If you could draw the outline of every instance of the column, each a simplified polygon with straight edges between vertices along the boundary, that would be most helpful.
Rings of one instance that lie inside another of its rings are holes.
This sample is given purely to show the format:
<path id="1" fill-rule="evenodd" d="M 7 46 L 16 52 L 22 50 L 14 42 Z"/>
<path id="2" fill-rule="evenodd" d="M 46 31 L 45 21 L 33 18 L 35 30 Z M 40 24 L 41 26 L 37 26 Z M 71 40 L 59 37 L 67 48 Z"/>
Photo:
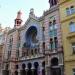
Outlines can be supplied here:
<path id="1" fill-rule="evenodd" d="M 34 65 L 32 63 L 32 69 L 31 67 L 32 75 L 34 75 Z"/>
<path id="2" fill-rule="evenodd" d="M 40 62 L 38 69 L 38 75 L 42 75 L 42 64 Z"/>
<path id="3" fill-rule="evenodd" d="M 20 75 L 20 69 L 18 69 L 18 75 Z"/>
<path id="4" fill-rule="evenodd" d="M 26 75 L 27 75 L 28 68 L 26 63 L 26 69 L 25 67 Z"/>

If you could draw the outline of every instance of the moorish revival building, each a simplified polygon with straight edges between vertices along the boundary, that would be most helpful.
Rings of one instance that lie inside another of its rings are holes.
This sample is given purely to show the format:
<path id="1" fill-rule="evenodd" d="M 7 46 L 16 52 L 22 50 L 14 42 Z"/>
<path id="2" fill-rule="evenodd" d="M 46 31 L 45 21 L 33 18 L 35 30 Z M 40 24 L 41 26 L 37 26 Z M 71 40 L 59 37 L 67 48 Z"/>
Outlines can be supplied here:
<path id="1" fill-rule="evenodd" d="M 1 73 L 1 69 L 2 61 L 2 57 L 3 45 L 4 39 L 3 41 L 4 37 L 4 32 L 2 27 L 0 23 L 0 75 Z"/>
<path id="2" fill-rule="evenodd" d="M 17 14 L 17 16 L 15 20 L 14 28 L 9 31 L 7 35 L 6 43 L 3 55 L 4 56 L 3 65 L 3 71 L 2 69 L 3 75 L 63 75 L 63 54 L 61 33 L 60 21 L 59 10 L 59 6 L 58 8 L 59 1 L 57 0 L 49 0 L 50 7 L 49 10 L 45 11 L 41 17 L 36 17 L 34 13 L 34 8 L 30 9 L 29 17 L 25 23 L 26 24 L 22 25 L 21 14 L 22 14 L 20 10 Z"/>

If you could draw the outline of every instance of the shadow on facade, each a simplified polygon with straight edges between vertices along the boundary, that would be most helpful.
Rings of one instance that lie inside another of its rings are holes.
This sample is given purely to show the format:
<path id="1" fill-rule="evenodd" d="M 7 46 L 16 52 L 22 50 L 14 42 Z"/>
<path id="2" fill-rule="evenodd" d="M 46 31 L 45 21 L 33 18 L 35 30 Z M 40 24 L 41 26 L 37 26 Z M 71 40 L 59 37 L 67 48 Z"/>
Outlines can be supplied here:
<path id="1" fill-rule="evenodd" d="M 9 65 L 7 64 L 6 63 L 5 70 L 2 70 L 2 75 L 9 75 L 9 70 L 8 69 Z"/>

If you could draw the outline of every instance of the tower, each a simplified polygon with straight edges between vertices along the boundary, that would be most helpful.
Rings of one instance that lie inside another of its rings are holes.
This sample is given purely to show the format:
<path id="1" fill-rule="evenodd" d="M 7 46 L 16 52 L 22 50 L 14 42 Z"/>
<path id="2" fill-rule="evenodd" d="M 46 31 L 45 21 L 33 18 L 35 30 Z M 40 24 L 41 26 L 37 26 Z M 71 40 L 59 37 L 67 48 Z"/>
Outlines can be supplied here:
<path id="1" fill-rule="evenodd" d="M 57 5 L 58 1 L 59 0 L 49 0 L 50 7 L 52 7 L 56 5 Z"/>
<path id="2" fill-rule="evenodd" d="M 15 23 L 14 27 L 16 27 L 16 28 L 21 26 L 22 22 L 21 15 L 22 14 L 21 11 L 18 11 L 17 16 L 15 20 Z"/>

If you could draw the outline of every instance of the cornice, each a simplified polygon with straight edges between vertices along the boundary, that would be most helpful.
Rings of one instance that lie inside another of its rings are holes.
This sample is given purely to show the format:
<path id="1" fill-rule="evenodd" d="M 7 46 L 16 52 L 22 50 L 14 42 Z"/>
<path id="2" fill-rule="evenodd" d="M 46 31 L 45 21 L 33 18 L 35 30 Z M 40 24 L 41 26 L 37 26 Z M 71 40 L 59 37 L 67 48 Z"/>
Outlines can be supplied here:
<path id="1" fill-rule="evenodd" d="M 14 33 L 12 32 L 16 31 L 16 28 L 14 28 L 10 30 L 9 29 L 8 34 Z"/>
<path id="2" fill-rule="evenodd" d="M 59 6 L 57 5 L 56 5 L 52 7 L 48 10 L 44 12 L 44 16 L 48 16 L 47 15 L 52 13 L 53 12 L 57 10 L 59 10 Z"/>
<path id="3" fill-rule="evenodd" d="M 75 18 L 75 15 L 70 17 L 60 21 L 62 23 L 63 23 Z"/>
<path id="4" fill-rule="evenodd" d="M 72 0 L 66 0 L 58 3 L 60 4 L 58 5 L 63 5 L 65 3 L 70 1 Z"/>
<path id="5" fill-rule="evenodd" d="M 50 10 L 44 11 L 44 12 L 42 16 L 37 20 L 39 21 L 43 21 L 45 16 L 47 16 L 47 15 L 52 13 L 53 12 L 57 10 L 59 10 L 59 6 L 57 5 L 54 6 L 50 8 L 48 9 Z"/>

